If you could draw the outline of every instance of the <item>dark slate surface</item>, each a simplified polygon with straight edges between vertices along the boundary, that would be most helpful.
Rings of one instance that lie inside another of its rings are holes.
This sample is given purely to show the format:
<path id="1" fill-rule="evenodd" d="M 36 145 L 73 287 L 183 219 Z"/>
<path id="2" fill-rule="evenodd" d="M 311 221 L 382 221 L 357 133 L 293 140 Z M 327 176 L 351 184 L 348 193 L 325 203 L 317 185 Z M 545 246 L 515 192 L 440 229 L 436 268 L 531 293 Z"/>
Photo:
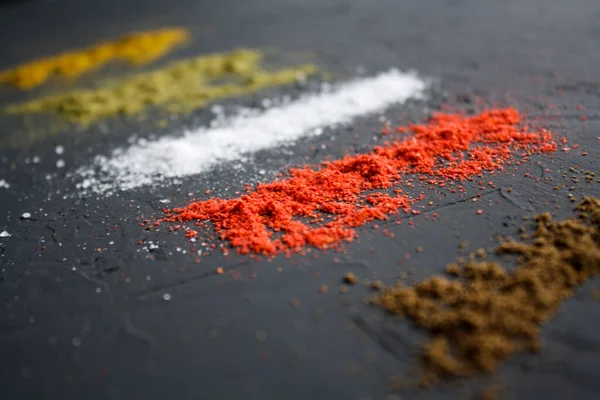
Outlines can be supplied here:
<path id="1" fill-rule="evenodd" d="M 392 239 L 369 226 L 360 229 L 361 239 L 347 246 L 344 253 L 255 262 L 247 257 L 212 255 L 195 264 L 194 259 L 175 250 L 188 247 L 182 235 L 144 232 L 135 219 L 141 215 L 157 215 L 164 197 L 177 197 L 176 204 L 184 204 L 190 192 L 230 195 L 258 177 L 257 169 L 268 169 L 267 179 L 295 164 L 343 154 L 345 148 L 363 150 L 374 143 L 372 133 L 381 127 L 376 117 L 364 118 L 351 126 L 294 146 L 292 158 L 277 150 L 262 153 L 241 174 L 226 167 L 184 181 L 184 186 L 139 190 L 108 199 L 74 197 L 73 183 L 64 174 L 99 154 L 126 143 L 127 136 L 171 133 L 207 122 L 211 114 L 203 110 L 158 129 L 155 124 L 121 119 L 83 130 L 69 127 L 52 131 L 38 119 L 34 136 L 19 118 L 0 117 L 1 178 L 10 182 L 10 189 L 0 189 L 0 231 L 7 229 L 13 237 L 0 239 L 0 391 L 2 399 L 387 399 L 393 392 L 405 398 L 440 398 L 471 397 L 491 379 L 418 392 L 391 390 L 390 377 L 408 375 L 424 334 L 362 303 L 369 291 L 359 286 L 342 295 L 335 290 L 345 272 L 390 282 L 405 272 L 413 280 L 437 274 L 460 253 L 458 244 L 467 239 L 473 248 L 494 246 L 494 235 L 517 235 L 523 216 L 549 210 L 558 217 L 570 216 L 567 187 L 574 186 L 574 195 L 600 195 L 600 184 L 586 182 L 568 167 L 595 168 L 600 147 L 598 115 L 600 50 L 600 3 L 594 0 L 562 1 L 507 0 L 500 2 L 473 0 L 429 1 L 341 1 L 289 0 L 153 1 L 39 1 L 7 2 L 0 7 L 0 67 L 137 30 L 178 24 L 190 27 L 196 40 L 190 47 L 173 52 L 173 58 L 243 46 L 275 48 L 275 61 L 299 52 L 343 78 L 362 65 L 370 73 L 395 66 L 438 79 L 429 100 L 392 109 L 386 115 L 420 121 L 446 101 L 468 109 L 474 107 L 463 100 L 481 97 L 485 102 L 516 105 L 580 148 L 537 159 L 507 174 L 491 177 L 498 188 L 482 191 L 470 186 L 469 196 L 483 193 L 480 204 L 448 192 L 425 192 L 435 204 L 413 218 L 414 225 L 379 224 L 397 235 Z M 589 293 L 597 282 L 583 288 L 542 331 L 546 346 L 541 355 L 516 357 L 507 362 L 497 377 L 506 385 L 506 398 L 595 398 L 600 386 L 600 309 Z M 3 87 L 0 94 L 3 103 L 62 88 L 58 82 L 25 95 Z M 57 171 L 55 145 L 65 145 L 67 168 Z M 152 260 L 137 242 L 141 240 L 161 243 Z M 127 70 L 112 68 L 82 80 L 87 85 L 100 77 L 115 76 Z M 252 105 L 262 96 L 253 96 L 226 103 Z M 281 89 L 265 95 L 297 94 L 299 89 Z M 331 288 L 325 295 L 317 291 L 324 283 Z M 32 214 L 31 221 L 18 218 L 24 211 Z M 291 306 L 293 297 L 302 300 L 299 309 Z M 220 265 L 228 272 L 219 276 L 213 272 Z M 41 164 L 25 163 L 37 154 Z M 556 184 L 566 184 L 566 189 L 555 191 Z M 427 218 L 437 211 L 437 222 Z"/>

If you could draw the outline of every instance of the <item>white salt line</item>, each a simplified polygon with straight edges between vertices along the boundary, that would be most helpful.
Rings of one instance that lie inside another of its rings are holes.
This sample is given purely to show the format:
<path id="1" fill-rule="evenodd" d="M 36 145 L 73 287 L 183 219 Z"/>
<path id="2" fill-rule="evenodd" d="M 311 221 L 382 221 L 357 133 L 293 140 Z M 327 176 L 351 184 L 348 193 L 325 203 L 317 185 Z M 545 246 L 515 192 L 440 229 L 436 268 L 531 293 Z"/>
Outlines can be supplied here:
<path id="1" fill-rule="evenodd" d="M 182 137 L 164 137 L 154 141 L 141 141 L 128 148 L 115 150 L 111 157 L 97 156 L 93 165 L 81 168 L 76 173 L 81 178 L 78 188 L 99 193 L 111 193 L 116 190 L 128 190 L 201 173 L 218 162 L 238 160 L 250 153 L 284 144 L 288 144 L 299 138 L 322 133 L 322 127 L 346 123 L 359 116 L 373 113 L 394 104 L 422 96 L 427 84 L 413 72 L 405 73 L 394 69 L 371 77 L 358 79 L 342 84 L 327 92 L 307 95 L 285 105 L 272 108 L 258 115 L 240 115 L 233 117 L 220 126 L 213 128 L 203 128 L 186 132 Z"/>

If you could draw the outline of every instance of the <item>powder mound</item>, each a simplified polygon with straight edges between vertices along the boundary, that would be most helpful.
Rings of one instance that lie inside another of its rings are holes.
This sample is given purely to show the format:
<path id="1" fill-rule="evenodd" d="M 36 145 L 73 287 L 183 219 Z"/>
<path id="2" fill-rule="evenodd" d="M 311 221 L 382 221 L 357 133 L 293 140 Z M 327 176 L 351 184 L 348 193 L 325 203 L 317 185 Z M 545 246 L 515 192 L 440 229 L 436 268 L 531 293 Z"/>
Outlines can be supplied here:
<path id="1" fill-rule="evenodd" d="M 157 140 L 137 143 L 126 149 L 117 149 L 110 157 L 98 156 L 93 165 L 80 168 L 76 175 L 84 180 L 78 186 L 84 190 L 108 195 L 116 190 L 128 190 L 142 186 L 163 185 L 184 177 L 204 172 L 216 164 L 242 160 L 253 152 L 281 145 L 287 145 L 302 137 L 322 134 L 325 127 L 347 123 L 356 117 L 376 112 L 397 103 L 420 97 L 427 84 L 414 73 L 391 70 L 372 77 L 359 78 L 316 93 L 307 94 L 296 100 L 279 106 L 274 106 L 262 112 L 244 110 L 235 116 L 217 121 L 219 125 L 187 131 L 182 137 L 165 136 Z M 193 68 L 207 67 L 206 73 L 219 74 L 224 71 L 232 71 L 232 62 L 239 73 L 255 74 L 261 54 L 253 51 L 239 51 L 228 54 L 202 58 L 203 62 L 192 64 Z M 297 80 L 300 70 L 292 69 L 272 73 L 280 77 L 275 80 L 263 78 L 247 86 L 235 86 L 241 89 L 259 89 L 258 85 L 286 83 L 280 79 Z M 196 104 L 193 96 L 181 98 L 187 106 Z M 205 102 L 215 98 L 200 96 L 197 100 Z M 175 91 L 179 98 L 190 91 Z M 137 102 L 125 102 L 126 107 L 132 107 Z M 203 87 L 192 86 L 191 91 L 195 92 Z M 175 86 L 166 86 L 165 90 L 171 92 Z M 94 113 L 103 110 L 104 106 L 98 109 L 92 109 Z M 190 86 L 186 80 L 178 85 Z M 152 91 L 152 96 L 162 91 Z M 185 68 L 191 67 L 185 62 Z"/>
<path id="2" fill-rule="evenodd" d="M 518 352 L 535 351 L 541 349 L 540 332 L 541 325 L 555 315 L 561 303 L 573 295 L 573 290 L 600 273 L 600 199 L 586 198 L 575 208 L 581 213 L 580 218 L 555 222 L 547 212 L 536 217 L 537 228 L 531 241 L 524 243 L 510 241 L 500 245 L 497 250 L 499 254 L 510 253 L 520 255 L 517 268 L 510 272 L 495 262 L 477 262 L 473 259 L 448 265 L 448 272 L 457 279 L 437 276 L 411 286 L 389 288 L 373 302 L 398 315 L 406 317 L 419 327 L 428 331 L 431 336 L 422 353 L 425 372 L 422 383 L 429 384 L 441 378 L 460 378 L 471 377 L 477 374 L 494 372 L 505 359 Z"/>
<path id="3" fill-rule="evenodd" d="M 67 52 L 54 56 L 41 58 L 5 71 L 0 71 L 0 83 L 8 83 L 24 90 L 33 88 L 42 84 L 54 76 L 62 76 L 72 78 L 76 78 L 87 72 L 101 67 L 113 59 L 122 59 L 134 65 L 143 65 L 154 61 L 167 53 L 176 46 L 188 40 L 189 34 L 185 29 L 177 28 L 166 28 L 154 31 L 134 33 L 113 41 L 103 42 L 86 49 Z"/>
<path id="4" fill-rule="evenodd" d="M 169 112 L 181 112 L 194 110 L 216 100 L 256 92 L 263 89 L 296 82 L 298 78 L 317 71 L 315 65 L 305 65 L 273 71 L 265 71 L 260 64 L 264 55 L 258 50 L 240 49 L 230 52 L 210 54 L 174 62 L 164 67 L 148 72 L 138 73 L 98 89 L 78 90 L 9 106 L 7 112 L 17 114 L 54 113 L 71 122 L 87 125 L 107 117 L 138 114 L 150 106 L 166 106 Z M 125 53 L 132 57 L 137 56 L 136 51 Z"/>
<path id="5" fill-rule="evenodd" d="M 529 154 L 554 151 L 556 147 L 549 132 L 542 129 L 531 130 L 524 124 L 518 111 L 512 108 L 488 110 L 478 115 L 468 117 L 461 114 L 435 114 L 429 123 L 408 127 L 414 134 L 401 136 L 366 154 L 351 155 L 313 167 L 309 166 L 290 170 L 288 178 L 269 183 L 261 183 L 242 197 L 231 199 L 213 199 L 192 203 L 185 207 L 164 210 L 167 214 L 160 222 L 185 222 L 194 221 L 206 231 L 206 221 L 211 221 L 220 238 L 227 241 L 241 253 L 256 253 L 270 256 L 301 251 L 306 246 L 313 246 L 321 249 L 339 246 L 342 241 L 352 241 L 357 234 L 354 228 L 375 220 L 384 220 L 400 211 L 409 212 L 410 206 L 423 196 L 412 197 L 398 189 L 388 194 L 389 189 L 410 179 L 409 174 L 415 174 L 432 185 L 443 185 L 450 180 L 470 179 L 483 173 L 500 171 L 517 153 L 525 159 Z"/>

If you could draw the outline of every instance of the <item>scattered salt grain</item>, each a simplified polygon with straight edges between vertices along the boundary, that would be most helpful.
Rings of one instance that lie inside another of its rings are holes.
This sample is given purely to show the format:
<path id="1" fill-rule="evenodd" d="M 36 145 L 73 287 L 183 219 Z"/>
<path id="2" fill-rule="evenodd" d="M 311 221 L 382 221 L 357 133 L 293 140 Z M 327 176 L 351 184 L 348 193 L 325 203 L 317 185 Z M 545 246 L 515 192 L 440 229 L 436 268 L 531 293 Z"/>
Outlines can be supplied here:
<path id="1" fill-rule="evenodd" d="M 0 188 L 6 188 L 6 189 L 10 188 L 10 184 L 5 180 L 4 179 L 0 179 Z"/>
<path id="2" fill-rule="evenodd" d="M 56 146 L 55 151 L 57 155 L 62 155 L 64 152 L 64 147 L 59 145 L 60 146 Z"/>
<path id="3" fill-rule="evenodd" d="M 373 113 L 409 99 L 422 97 L 427 84 L 413 72 L 406 73 L 394 69 L 371 77 L 360 78 L 339 85 L 323 84 L 321 93 L 306 95 L 295 101 L 288 100 L 286 104 L 270 108 L 261 113 L 254 111 L 228 118 L 213 128 L 202 128 L 186 132 L 180 137 L 165 137 L 152 141 L 140 140 L 128 148 L 115 150 L 110 157 L 97 156 L 93 164 L 76 170 L 76 177 L 81 181 L 76 185 L 80 189 L 86 189 L 82 183 L 88 181 L 87 189 L 97 193 L 111 194 L 116 190 L 128 190 L 143 186 L 173 183 L 177 179 L 201 173 L 218 163 L 239 160 L 256 151 L 292 143 L 301 137 L 319 135 L 323 132 L 323 127 L 347 123 L 356 117 Z M 221 112 L 221 108 L 213 105 L 212 112 Z"/>
<path id="4" fill-rule="evenodd" d="M 25 219 L 29 219 L 31 217 L 31 213 L 27 212 L 26 212 L 22 214 L 21 217 L 21 218 Z"/>
<path id="5" fill-rule="evenodd" d="M 92 182 L 88 179 L 84 179 L 81 183 L 81 187 L 84 189 L 88 188 L 91 184 Z"/>
<path id="6" fill-rule="evenodd" d="M 12 235 L 10 234 L 6 231 L 2 231 L 1 233 L 0 231 L 0 237 L 2 238 L 6 237 L 10 237 Z"/>
<path id="7" fill-rule="evenodd" d="M 65 161 L 63 159 L 59 159 L 58 161 L 57 159 L 56 166 L 58 168 L 63 168 L 65 165 Z"/>

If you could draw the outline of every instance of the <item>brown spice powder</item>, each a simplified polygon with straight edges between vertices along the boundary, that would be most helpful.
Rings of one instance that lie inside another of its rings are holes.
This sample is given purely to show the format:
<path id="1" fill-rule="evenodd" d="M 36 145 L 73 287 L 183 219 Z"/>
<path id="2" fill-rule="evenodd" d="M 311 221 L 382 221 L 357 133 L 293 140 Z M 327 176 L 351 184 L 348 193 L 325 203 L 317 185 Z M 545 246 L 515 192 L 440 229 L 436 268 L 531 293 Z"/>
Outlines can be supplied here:
<path id="1" fill-rule="evenodd" d="M 564 221 L 554 221 L 548 213 L 538 215 L 535 220 L 537 227 L 531 240 L 523 243 L 511 241 L 501 244 L 497 249 L 498 254 L 518 254 L 517 267 L 511 271 L 506 270 L 498 262 L 467 260 L 448 265 L 448 272 L 457 279 L 438 276 L 427 279 L 410 287 L 387 289 L 373 302 L 400 316 L 405 316 L 418 326 L 428 331 L 431 336 L 422 353 L 425 372 L 420 383 L 424 385 L 432 384 L 442 378 L 467 378 L 482 372 L 493 373 L 502 362 L 515 353 L 525 351 L 537 351 L 541 348 L 540 331 L 541 325 L 555 315 L 562 301 L 572 296 L 574 289 L 600 273 L 600 199 L 586 197 L 575 209 L 581 216 Z"/>

